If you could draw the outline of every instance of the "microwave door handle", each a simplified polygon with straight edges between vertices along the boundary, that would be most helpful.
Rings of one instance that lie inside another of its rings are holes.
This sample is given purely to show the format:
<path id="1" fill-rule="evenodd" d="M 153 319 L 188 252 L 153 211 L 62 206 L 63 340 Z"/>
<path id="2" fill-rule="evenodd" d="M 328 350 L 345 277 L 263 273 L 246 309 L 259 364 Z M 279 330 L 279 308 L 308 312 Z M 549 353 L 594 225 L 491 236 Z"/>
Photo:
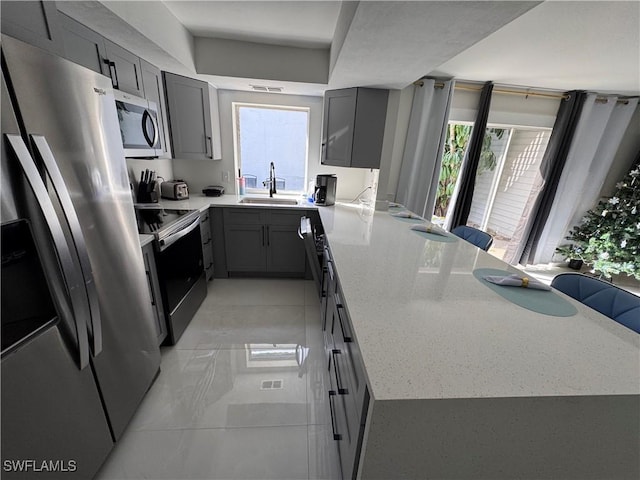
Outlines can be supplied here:
<path id="1" fill-rule="evenodd" d="M 198 215 L 193 221 L 182 229 L 170 235 L 164 239 L 160 243 L 160 251 L 164 251 L 170 246 L 194 230 L 199 226 L 200 220 Z"/>
<path id="2" fill-rule="evenodd" d="M 86 301 L 83 294 L 82 281 L 81 276 L 73 262 L 71 252 L 67 243 L 60 223 L 44 183 L 22 137 L 14 134 L 6 134 L 5 137 L 9 146 L 15 155 L 19 163 L 41 211 L 50 233 L 58 258 L 59 263 L 71 302 L 71 311 L 64 305 L 67 303 L 59 289 L 53 288 L 56 303 L 60 309 L 61 315 L 71 315 L 66 319 L 71 319 L 75 327 L 77 342 L 77 363 L 80 370 L 86 368 L 89 363 L 89 344 L 86 324 L 81 315 L 86 312 Z"/>
<path id="3" fill-rule="evenodd" d="M 89 334 L 91 342 L 92 355 L 97 356 L 102 350 L 102 334 L 99 301 L 93 274 L 90 262 L 85 239 L 81 229 L 78 217 L 67 188 L 49 145 L 44 136 L 40 135 L 30 135 L 33 145 L 49 176 L 56 195 L 62 206 L 67 224 L 70 230 L 76 252 L 80 262 L 80 266 L 87 294 L 90 315 Z"/>
<path id="4" fill-rule="evenodd" d="M 158 129 L 155 120 L 151 114 L 150 114 L 148 109 L 145 109 L 142 118 L 142 128 L 143 134 L 148 145 L 152 148 L 156 145 L 158 138 Z M 148 122 L 150 122 L 153 130 L 153 134 L 152 137 L 149 136 L 147 131 L 146 126 Z"/>

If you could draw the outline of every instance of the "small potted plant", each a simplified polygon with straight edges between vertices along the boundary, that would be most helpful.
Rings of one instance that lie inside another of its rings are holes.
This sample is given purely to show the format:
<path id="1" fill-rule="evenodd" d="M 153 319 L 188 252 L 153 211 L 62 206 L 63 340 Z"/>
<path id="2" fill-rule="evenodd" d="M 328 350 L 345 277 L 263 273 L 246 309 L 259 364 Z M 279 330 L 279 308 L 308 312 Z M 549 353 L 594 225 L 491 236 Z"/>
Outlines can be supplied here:
<path id="1" fill-rule="evenodd" d="M 556 252 L 562 254 L 568 262 L 568 267 L 575 270 L 580 270 L 582 267 L 585 260 L 583 255 L 584 253 L 583 249 L 579 246 L 574 244 L 567 244 L 556 248 Z"/>

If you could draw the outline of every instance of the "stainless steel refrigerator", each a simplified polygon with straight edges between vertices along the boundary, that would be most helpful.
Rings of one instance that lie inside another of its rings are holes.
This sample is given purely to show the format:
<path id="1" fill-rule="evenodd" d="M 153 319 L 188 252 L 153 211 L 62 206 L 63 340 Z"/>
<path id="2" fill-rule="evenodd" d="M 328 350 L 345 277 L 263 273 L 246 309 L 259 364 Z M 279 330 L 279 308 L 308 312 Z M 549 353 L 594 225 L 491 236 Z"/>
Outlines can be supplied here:
<path id="1" fill-rule="evenodd" d="M 81 66 L 3 35 L 2 40 L 2 276 L 2 439 L 2 478 L 92 478 L 122 433 L 159 371 L 160 356 L 140 247 L 111 81 Z"/>

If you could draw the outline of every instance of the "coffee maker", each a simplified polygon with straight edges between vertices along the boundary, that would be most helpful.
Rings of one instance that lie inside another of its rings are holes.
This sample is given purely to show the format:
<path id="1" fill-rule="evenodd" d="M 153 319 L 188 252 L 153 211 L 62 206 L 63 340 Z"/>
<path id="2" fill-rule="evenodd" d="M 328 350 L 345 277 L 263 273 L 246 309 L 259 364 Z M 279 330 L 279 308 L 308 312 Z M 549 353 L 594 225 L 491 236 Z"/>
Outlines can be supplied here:
<path id="1" fill-rule="evenodd" d="M 335 204 L 337 176 L 330 174 L 321 174 L 316 176 L 316 181 L 314 197 L 314 203 L 318 205 L 330 206 Z"/>

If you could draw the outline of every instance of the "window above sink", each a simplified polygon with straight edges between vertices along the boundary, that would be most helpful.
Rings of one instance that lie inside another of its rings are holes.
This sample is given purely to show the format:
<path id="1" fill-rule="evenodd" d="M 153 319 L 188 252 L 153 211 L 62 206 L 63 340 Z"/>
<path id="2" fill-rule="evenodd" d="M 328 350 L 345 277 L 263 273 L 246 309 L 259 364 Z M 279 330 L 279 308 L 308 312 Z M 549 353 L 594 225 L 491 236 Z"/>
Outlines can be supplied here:
<path id="1" fill-rule="evenodd" d="M 307 167 L 310 109 L 306 107 L 280 106 L 233 102 L 233 121 L 235 148 L 235 172 L 240 171 L 245 180 L 246 192 L 259 194 L 269 190 L 269 186 L 262 183 L 269 180 L 269 164 L 274 162 L 276 175 L 275 186 L 278 193 L 298 194 L 304 192 L 307 186 Z M 250 200 L 241 203 L 274 203 L 294 205 L 298 203 L 278 202 L 263 202 Z"/>

